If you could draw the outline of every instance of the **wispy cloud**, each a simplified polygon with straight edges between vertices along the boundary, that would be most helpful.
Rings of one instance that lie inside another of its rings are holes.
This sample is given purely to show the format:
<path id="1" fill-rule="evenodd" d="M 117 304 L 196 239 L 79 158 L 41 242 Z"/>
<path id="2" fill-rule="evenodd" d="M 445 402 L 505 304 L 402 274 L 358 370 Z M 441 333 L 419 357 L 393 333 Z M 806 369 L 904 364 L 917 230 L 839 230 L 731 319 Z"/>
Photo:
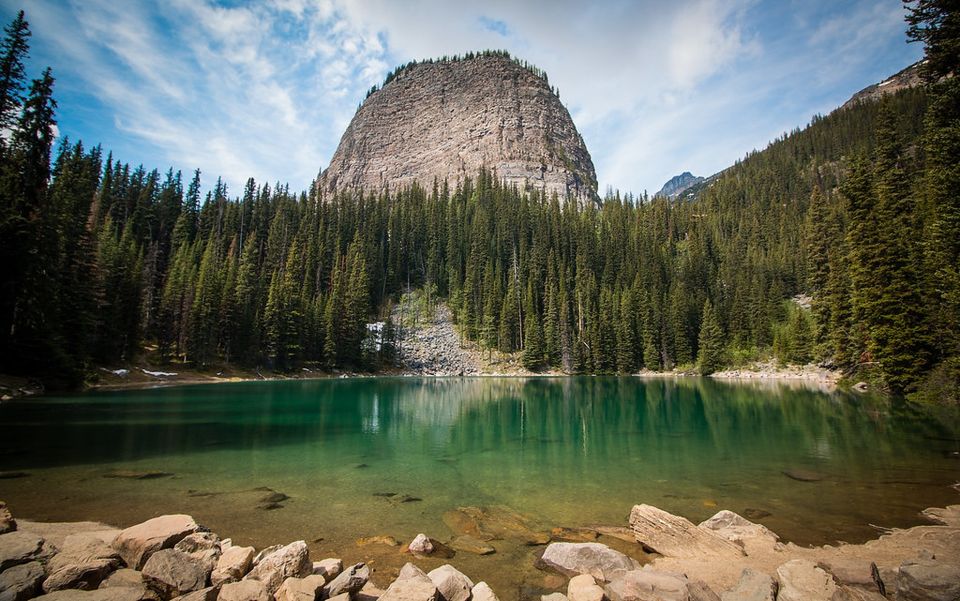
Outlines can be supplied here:
<path id="1" fill-rule="evenodd" d="M 480 5 L 439 0 L 269 0 L 239 3 L 204 0 L 121 2 L 114 0 L 34 0 L 25 8 L 34 30 L 35 60 L 54 66 L 63 132 L 117 149 L 122 158 L 152 166 L 171 164 L 186 171 L 200 166 L 208 183 L 221 174 L 236 192 L 247 178 L 288 181 L 298 190 L 305 187 L 330 158 L 365 92 L 399 62 L 490 48 L 504 48 L 546 70 L 581 131 L 594 158 L 601 185 L 636 191 L 653 188 L 683 169 L 705 174 L 719 170 L 775 135 L 842 101 L 852 92 L 906 65 L 921 49 L 904 45 L 900 0 L 768 0 L 610 0 L 588 4 L 573 0 L 490 0 Z M 0 0 L 6 14 L 13 15 L 16 0 Z"/>

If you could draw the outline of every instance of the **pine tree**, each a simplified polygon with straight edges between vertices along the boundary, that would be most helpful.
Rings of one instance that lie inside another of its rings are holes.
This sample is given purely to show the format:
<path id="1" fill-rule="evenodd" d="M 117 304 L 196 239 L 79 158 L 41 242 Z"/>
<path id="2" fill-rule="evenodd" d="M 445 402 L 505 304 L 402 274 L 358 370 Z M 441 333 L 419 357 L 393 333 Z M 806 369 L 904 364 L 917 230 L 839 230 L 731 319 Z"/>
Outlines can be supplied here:
<path id="1" fill-rule="evenodd" d="M 708 375 L 723 367 L 723 333 L 713 306 L 708 299 L 704 304 L 701 321 L 699 340 L 698 368 L 701 374 Z"/>
<path id="2" fill-rule="evenodd" d="M 0 44 L 0 130 L 8 130 L 14 125 L 22 102 L 22 94 L 26 77 L 25 70 L 23 62 L 29 51 L 29 38 L 31 34 L 29 26 L 24 17 L 24 11 L 20 10 L 12 22 L 4 28 L 5 37 Z M 0 137 L 0 157 L 4 147 L 2 135 Z"/>

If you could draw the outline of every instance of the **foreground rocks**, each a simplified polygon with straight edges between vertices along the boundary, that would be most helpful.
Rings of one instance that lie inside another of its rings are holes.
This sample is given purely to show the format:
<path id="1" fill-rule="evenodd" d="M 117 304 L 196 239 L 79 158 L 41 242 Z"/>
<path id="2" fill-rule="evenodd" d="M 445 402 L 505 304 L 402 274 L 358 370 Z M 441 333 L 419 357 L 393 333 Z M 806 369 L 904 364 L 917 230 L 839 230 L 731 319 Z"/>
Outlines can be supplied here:
<path id="1" fill-rule="evenodd" d="M 549 543 L 538 556 L 531 549 L 526 557 L 546 572 L 540 588 L 519 589 L 519 601 L 540 597 L 542 601 L 925 601 L 960 601 L 960 504 L 924 512 L 937 524 L 892 531 L 866 544 L 804 548 L 781 543 L 774 532 L 726 509 L 698 524 L 648 505 L 637 505 L 630 514 L 630 525 L 636 547 L 657 550 L 646 565 L 600 542 L 567 542 L 572 538 L 593 538 L 578 530 L 554 529 L 559 541 Z M 186 515 L 161 516 L 121 531 L 96 523 L 43 524 L 14 520 L 17 529 L 0 534 L 0 601 L 173 601 L 500 601 L 488 584 L 474 581 L 450 564 L 440 565 L 446 543 L 422 535 L 397 554 L 418 550 L 412 557 L 438 567 L 426 572 L 412 563 L 405 564 L 394 581 L 381 591 L 371 580 L 371 567 L 363 562 L 347 566 L 335 557 L 312 562 L 304 540 L 262 549 L 238 546 L 208 531 Z M 513 538 L 521 546 L 538 544 L 543 531 L 527 518 L 506 508 L 465 508 L 443 516 L 456 538 L 468 537 L 477 544 Z M 597 528 L 590 531 L 621 535 L 626 529 Z"/>

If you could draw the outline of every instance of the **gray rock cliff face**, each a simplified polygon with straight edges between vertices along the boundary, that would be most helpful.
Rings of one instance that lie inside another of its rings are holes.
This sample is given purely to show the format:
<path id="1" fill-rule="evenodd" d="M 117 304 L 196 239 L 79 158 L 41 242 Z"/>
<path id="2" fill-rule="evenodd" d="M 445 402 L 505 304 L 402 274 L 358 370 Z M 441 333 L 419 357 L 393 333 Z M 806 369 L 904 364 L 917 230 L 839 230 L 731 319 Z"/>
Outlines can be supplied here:
<path id="1" fill-rule="evenodd" d="M 475 177 L 481 166 L 492 170 L 498 179 L 520 186 L 584 200 L 597 200 L 597 181 L 593 162 L 569 114 L 544 78 L 505 56 L 478 56 L 471 58 L 420 63 L 403 68 L 380 89 L 368 96 L 347 128 L 329 166 L 316 183 L 323 193 L 362 189 L 366 191 L 396 190 L 415 181 L 428 189 L 435 180 L 455 186 L 466 177 Z"/>

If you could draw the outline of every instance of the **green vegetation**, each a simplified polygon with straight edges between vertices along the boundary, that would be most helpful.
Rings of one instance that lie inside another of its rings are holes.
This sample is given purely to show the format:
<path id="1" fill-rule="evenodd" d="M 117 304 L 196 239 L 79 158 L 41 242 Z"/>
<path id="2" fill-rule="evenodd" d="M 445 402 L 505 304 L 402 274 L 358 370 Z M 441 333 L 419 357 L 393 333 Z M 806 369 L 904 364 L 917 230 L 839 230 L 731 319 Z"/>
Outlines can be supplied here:
<path id="1" fill-rule="evenodd" d="M 957 402 L 960 340 L 960 96 L 955 53 L 927 64 L 929 85 L 836 111 L 750 155 L 704 186 L 690 203 L 611 194 L 599 208 L 505 186 L 485 170 L 453 189 L 437 182 L 428 190 L 417 185 L 388 195 L 291 193 L 286 186 L 248 183 L 234 199 L 219 179 L 201 203 L 199 170 L 183 191 L 181 174 L 132 167 L 64 139 L 50 164 L 53 121 L 52 78 L 48 70 L 21 99 L 27 28 L 21 17 L 8 27 L 0 58 L 0 119 L 14 123 L 12 137 L 1 146 L 0 199 L 0 345 L 5 371 L 77 380 L 93 365 L 132 361 L 149 342 L 165 357 L 205 367 L 219 362 L 291 370 L 304 363 L 375 370 L 383 356 L 366 343 L 368 321 L 386 317 L 402 293 L 424 288 L 427 302 L 448 301 L 464 337 L 506 353 L 520 352 L 525 367 L 580 373 L 626 373 L 696 365 L 704 373 L 770 353 L 783 362 L 822 361 L 847 371 L 878 376 L 893 392 Z M 909 35 L 926 42 L 928 54 L 940 52 L 940 22 L 923 17 L 935 2 L 920 2 Z"/>

